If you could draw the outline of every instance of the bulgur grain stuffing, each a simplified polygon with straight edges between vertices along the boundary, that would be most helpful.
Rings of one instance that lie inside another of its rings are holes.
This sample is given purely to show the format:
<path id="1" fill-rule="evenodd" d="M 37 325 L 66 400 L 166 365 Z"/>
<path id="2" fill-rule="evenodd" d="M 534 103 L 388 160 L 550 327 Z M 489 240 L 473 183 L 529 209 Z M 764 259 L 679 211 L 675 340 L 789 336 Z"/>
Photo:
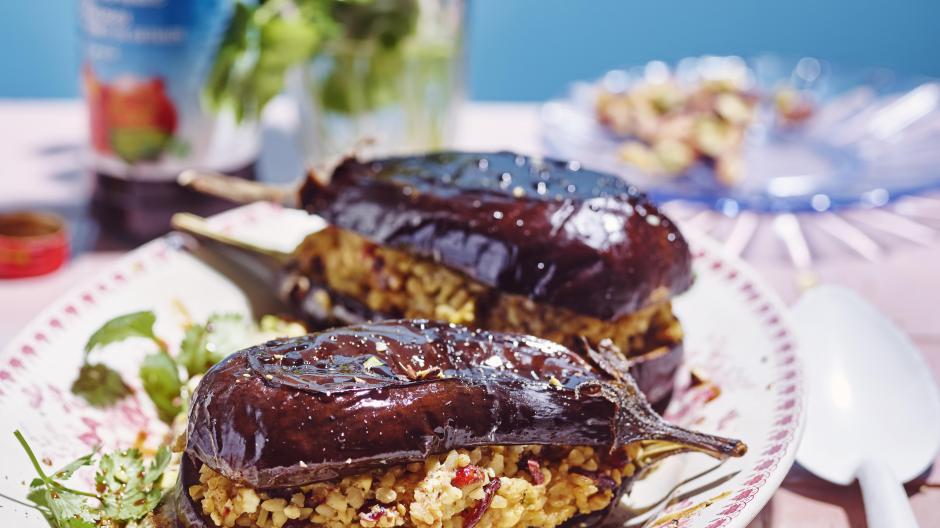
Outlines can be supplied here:
<path id="1" fill-rule="evenodd" d="M 417 257 L 403 251 L 375 244 L 353 232 L 330 226 L 308 236 L 298 248 L 300 270 L 304 275 L 336 292 L 357 299 L 370 309 L 390 318 L 427 318 L 499 331 L 522 333 L 544 338 L 572 347 L 582 335 L 593 345 L 609 338 L 626 356 L 631 357 L 680 342 L 682 338 L 681 326 L 673 314 L 669 300 L 660 292 L 646 307 L 626 316 L 610 321 L 577 313 L 565 308 L 535 302 L 527 297 L 495 291 L 461 273 L 426 258 Z M 333 305 L 328 293 L 318 290 L 317 302 L 326 309 Z"/>
<path id="2" fill-rule="evenodd" d="M 579 514 L 585 514 L 606 508 L 624 479 L 633 475 L 637 467 L 630 461 L 638 459 L 640 447 L 632 445 L 610 457 L 590 447 L 554 448 L 535 446 L 495 446 L 453 450 L 445 454 L 432 456 L 425 461 L 392 467 L 276 492 L 250 489 L 239 485 L 205 466 L 201 466 L 199 483 L 189 487 L 189 493 L 215 525 L 220 527 L 271 528 L 311 526 L 330 528 L 390 528 L 402 526 L 418 528 L 494 528 L 527 527 L 552 528 Z"/>

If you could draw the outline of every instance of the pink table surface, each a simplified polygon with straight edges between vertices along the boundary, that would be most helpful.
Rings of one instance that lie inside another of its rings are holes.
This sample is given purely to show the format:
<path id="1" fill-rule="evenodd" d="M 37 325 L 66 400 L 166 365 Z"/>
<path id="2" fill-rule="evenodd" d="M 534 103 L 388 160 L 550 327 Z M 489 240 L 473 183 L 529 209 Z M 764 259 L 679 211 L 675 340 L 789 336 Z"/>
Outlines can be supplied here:
<path id="1" fill-rule="evenodd" d="M 77 101 L 0 101 L 0 159 L 4 160 L 7 173 L 0 178 L 0 210 L 26 206 L 80 208 L 86 202 L 91 185 L 81 168 L 81 148 L 85 140 L 83 107 Z M 824 260 L 814 268 L 822 282 L 841 284 L 854 288 L 881 309 L 909 333 L 926 356 L 935 376 L 940 380 L 940 326 L 937 317 L 940 304 L 940 238 L 932 245 L 894 250 L 876 263 L 856 259 Z M 824 482 L 797 466 L 788 474 L 783 486 L 750 526 L 757 527 L 827 527 L 866 526 L 861 498 L 858 486 L 840 487 Z M 45 277 L 0 282 L 0 346 L 10 340 L 14 334 L 44 307 L 69 288 L 104 269 L 121 255 L 117 253 L 88 252 L 77 257 L 58 273 Z M 509 149 L 538 154 L 537 106 L 524 104 L 472 103 L 463 108 L 455 146 L 468 149 Z M 922 527 L 940 526 L 940 464 L 935 463 L 931 470 L 908 489 L 914 511 Z M 784 261 L 754 259 L 751 263 L 789 304 L 800 294 L 791 267 Z M 273 127 L 290 127 L 290 106 L 282 101 L 267 113 L 268 124 Z M 262 159 L 262 170 L 283 171 L 276 161 Z M 811 353 L 804 352 L 810 369 Z"/>

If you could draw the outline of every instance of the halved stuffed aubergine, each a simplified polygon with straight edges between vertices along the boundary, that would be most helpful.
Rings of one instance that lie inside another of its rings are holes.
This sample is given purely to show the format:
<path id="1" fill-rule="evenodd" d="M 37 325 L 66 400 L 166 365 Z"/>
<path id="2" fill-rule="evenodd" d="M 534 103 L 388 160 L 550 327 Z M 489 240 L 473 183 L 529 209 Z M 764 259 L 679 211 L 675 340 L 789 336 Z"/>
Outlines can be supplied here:
<path id="1" fill-rule="evenodd" d="M 199 385 L 191 403 L 186 449 L 176 498 L 161 509 L 162 526 L 295 528 L 302 527 L 373 527 L 456 528 L 592 526 L 600 523 L 636 479 L 657 460 L 684 451 L 700 451 L 718 458 L 741 456 L 747 449 L 740 441 L 693 432 L 666 423 L 654 412 L 628 375 L 610 367 L 605 352 L 589 350 L 592 363 L 559 344 L 531 336 L 483 331 L 440 322 L 403 320 L 339 328 L 299 338 L 276 340 L 233 354 L 210 370 Z"/>
<path id="2" fill-rule="evenodd" d="M 325 326 L 400 317 L 436 319 L 490 330 L 517 332 L 543 337 L 570 347 L 605 347 L 621 355 L 620 364 L 635 376 L 641 389 L 657 408 L 663 408 L 671 395 L 675 374 L 682 358 L 682 329 L 671 308 L 671 299 L 692 283 L 690 251 L 678 228 L 641 193 L 616 176 L 586 170 L 573 163 L 536 159 L 511 153 L 440 152 L 435 154 L 361 161 L 352 157 L 339 163 L 326 184 L 313 174 L 304 181 L 298 205 L 328 221 L 329 227 L 308 236 L 290 258 L 283 259 L 279 290 L 311 324 Z M 178 222 L 177 227 L 192 231 L 191 222 Z"/>

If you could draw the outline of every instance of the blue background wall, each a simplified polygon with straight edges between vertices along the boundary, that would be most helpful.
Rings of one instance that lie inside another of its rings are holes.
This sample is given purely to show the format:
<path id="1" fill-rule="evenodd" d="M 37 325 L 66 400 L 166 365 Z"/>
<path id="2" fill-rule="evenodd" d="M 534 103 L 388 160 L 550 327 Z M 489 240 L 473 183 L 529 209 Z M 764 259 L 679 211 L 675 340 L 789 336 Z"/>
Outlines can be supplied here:
<path id="1" fill-rule="evenodd" d="M 643 0 L 470 0 L 469 68 L 471 96 L 477 99 L 539 100 L 561 93 L 570 80 L 596 77 L 610 68 L 640 63 L 653 59 L 674 60 L 691 54 L 750 54 L 774 52 L 790 56 L 814 55 L 850 64 L 887 66 L 905 72 L 940 76 L 940 2 L 933 0 Z M 0 97 L 67 97 L 77 94 L 77 0 L 0 0 Z"/>

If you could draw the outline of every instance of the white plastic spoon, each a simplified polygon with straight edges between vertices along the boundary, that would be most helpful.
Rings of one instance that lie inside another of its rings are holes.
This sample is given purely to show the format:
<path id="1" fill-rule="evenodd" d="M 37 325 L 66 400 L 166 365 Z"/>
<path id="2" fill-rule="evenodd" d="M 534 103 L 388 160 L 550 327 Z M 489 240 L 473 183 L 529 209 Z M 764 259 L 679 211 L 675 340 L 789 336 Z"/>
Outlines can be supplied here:
<path id="1" fill-rule="evenodd" d="M 918 526 L 902 485 L 927 469 L 940 449 L 940 394 L 925 360 L 909 338 L 884 316 L 852 290 L 834 286 L 819 286 L 806 292 L 796 305 L 793 314 L 804 357 L 808 390 L 807 425 L 797 456 L 798 462 L 817 476 L 845 486 L 857 478 L 862 489 L 869 528 L 904 528 Z"/>

